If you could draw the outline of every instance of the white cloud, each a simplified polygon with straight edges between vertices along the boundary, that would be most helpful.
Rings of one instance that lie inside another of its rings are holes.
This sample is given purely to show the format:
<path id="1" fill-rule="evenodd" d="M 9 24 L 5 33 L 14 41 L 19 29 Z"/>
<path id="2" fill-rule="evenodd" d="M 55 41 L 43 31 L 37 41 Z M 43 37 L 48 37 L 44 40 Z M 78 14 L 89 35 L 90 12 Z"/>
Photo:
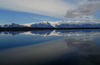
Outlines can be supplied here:
<path id="1" fill-rule="evenodd" d="M 65 2 L 62 0 L 0 0 L 0 8 L 11 10 L 23 12 L 34 13 L 46 15 L 48 16 L 61 17 L 65 16 L 66 12 L 71 8 L 71 9 L 76 7 L 73 6 L 73 5 L 67 2 Z"/>
<path id="2" fill-rule="evenodd" d="M 93 15 L 100 7 L 100 0 L 0 0 L 0 8 L 11 10 L 15 11 L 24 12 L 33 13 L 45 15 L 49 16 L 60 17 L 64 17 L 66 15 L 66 17 L 74 17 L 86 15 Z M 67 15 L 65 14 L 67 13 Z"/>
<path id="3" fill-rule="evenodd" d="M 80 16 L 92 15 L 97 12 L 100 8 L 100 0 L 84 0 L 80 2 L 78 7 L 77 8 L 73 10 L 69 10 L 66 15 L 66 17 L 72 17 L 70 18 Z"/>

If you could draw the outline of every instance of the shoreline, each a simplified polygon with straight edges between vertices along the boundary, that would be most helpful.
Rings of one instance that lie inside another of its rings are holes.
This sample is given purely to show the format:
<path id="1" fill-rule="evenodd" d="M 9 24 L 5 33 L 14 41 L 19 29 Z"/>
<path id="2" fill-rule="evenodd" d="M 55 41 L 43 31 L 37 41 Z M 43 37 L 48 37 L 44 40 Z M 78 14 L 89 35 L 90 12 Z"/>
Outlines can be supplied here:
<path id="1" fill-rule="evenodd" d="M 21 28 L 16 27 L 12 28 L 0 28 L 0 31 L 26 31 L 39 30 L 78 30 L 82 29 L 80 30 L 85 29 L 100 29 L 100 27 L 82 27 L 76 28 L 78 27 L 74 28 L 31 28 L 27 27 Z"/>

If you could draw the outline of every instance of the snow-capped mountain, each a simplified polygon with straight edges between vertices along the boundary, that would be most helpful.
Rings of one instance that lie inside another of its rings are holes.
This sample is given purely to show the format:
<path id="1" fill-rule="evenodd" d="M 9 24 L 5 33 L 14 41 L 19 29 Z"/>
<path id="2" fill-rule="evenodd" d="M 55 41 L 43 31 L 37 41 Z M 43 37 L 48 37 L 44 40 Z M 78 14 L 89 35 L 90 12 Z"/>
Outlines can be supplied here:
<path id="1" fill-rule="evenodd" d="M 36 28 L 34 27 L 41 28 L 53 28 L 53 26 L 48 22 L 39 22 L 41 23 L 32 24 L 31 27 L 33 27 Z"/>
<path id="2" fill-rule="evenodd" d="M 59 21 L 53 22 L 49 21 L 45 22 L 47 21 L 43 22 L 36 23 L 34 22 L 35 23 L 26 24 L 24 25 L 31 27 L 41 27 L 42 29 L 42 27 L 46 28 L 44 27 L 49 28 L 63 28 L 76 27 L 100 27 L 100 20 L 82 20 L 76 21 L 78 20 L 70 20 L 72 21 L 67 20 L 69 21 Z"/>
<path id="3" fill-rule="evenodd" d="M 21 24 L 21 25 L 13 23 L 11 24 L 0 25 L 0 27 L 10 28 L 15 27 L 26 27 L 39 28 L 72 28 L 85 27 L 100 27 L 100 20 L 98 19 L 93 19 L 95 18 L 88 16 L 84 16 L 86 17 L 78 17 L 74 19 L 63 21 L 53 21 L 55 22 L 51 21 L 48 21 L 36 22 L 25 24 Z"/>
<path id="4" fill-rule="evenodd" d="M 43 21 L 41 22 L 35 22 L 26 24 L 22 24 L 25 26 L 32 27 L 42 27 L 40 26 L 47 27 L 56 27 L 56 25 L 59 25 L 63 22 L 61 21 L 53 21 L 55 22 L 49 21 Z"/>
<path id="5" fill-rule="evenodd" d="M 63 28 L 76 27 L 100 27 L 100 20 L 98 19 L 96 19 L 91 16 L 81 16 L 83 17 L 79 17 L 72 19 L 64 21 L 53 21 L 55 22 L 50 21 L 36 22 L 31 23 L 27 24 L 23 24 L 24 26 L 33 27 L 39 27 L 43 28 L 41 27 L 52 28 Z"/>
<path id="6" fill-rule="evenodd" d="M 0 23 L 0 27 L 3 27 L 5 25 L 1 24 Z"/>
<path id="7" fill-rule="evenodd" d="M 7 28 L 19 27 L 25 27 L 22 25 L 13 23 L 11 24 L 6 24 L 2 25 L 4 24 L 0 25 L 0 27 Z"/>

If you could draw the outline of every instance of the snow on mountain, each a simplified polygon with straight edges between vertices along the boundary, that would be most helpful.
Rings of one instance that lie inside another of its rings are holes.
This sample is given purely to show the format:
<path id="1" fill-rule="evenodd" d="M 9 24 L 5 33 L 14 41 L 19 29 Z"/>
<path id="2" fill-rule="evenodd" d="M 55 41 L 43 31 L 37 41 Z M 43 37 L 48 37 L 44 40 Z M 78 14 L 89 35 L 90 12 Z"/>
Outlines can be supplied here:
<path id="1" fill-rule="evenodd" d="M 0 24 L 0 27 L 3 27 L 3 24 Z"/>
<path id="2" fill-rule="evenodd" d="M 49 21 L 35 22 L 26 24 L 22 24 L 29 27 L 56 27 L 54 28 L 61 27 L 74 27 L 72 26 L 76 27 L 79 26 L 77 27 L 83 26 L 81 27 L 86 26 L 92 26 L 90 25 L 94 26 L 93 25 L 99 26 L 100 24 L 100 19 L 95 19 L 94 17 L 90 16 L 83 16 L 81 17 L 82 16 L 71 19 L 63 21 Z"/>
<path id="3" fill-rule="evenodd" d="M 22 25 L 13 23 L 11 24 L 2 24 L 1 27 L 7 28 L 18 27 L 25 27 Z"/>
<path id="4" fill-rule="evenodd" d="M 59 24 L 63 22 L 61 21 L 53 21 L 55 22 L 49 21 L 44 21 L 40 22 L 36 22 L 25 24 L 21 24 L 25 26 L 31 27 L 31 25 L 37 26 L 44 25 L 48 25 L 52 27 L 55 27 L 57 25 L 61 25 Z"/>
<path id="5" fill-rule="evenodd" d="M 36 22 L 25 24 L 21 24 L 21 25 L 13 23 L 11 24 L 0 25 L 0 27 L 6 27 L 4 28 L 11 27 L 9 28 L 14 27 L 27 27 L 40 28 L 64 28 L 77 27 L 100 27 L 100 20 L 98 19 L 94 19 L 93 17 L 89 16 L 86 16 L 82 17 L 78 17 L 73 19 L 62 21 L 48 21 Z"/>
<path id="6" fill-rule="evenodd" d="M 54 28 L 67 27 L 80 27 L 89 26 L 87 27 L 91 26 L 89 27 L 93 26 L 91 27 L 95 26 L 93 27 L 97 26 L 98 27 L 99 26 L 100 28 L 100 20 L 94 19 L 86 19 L 84 20 L 80 19 L 82 20 L 78 19 L 79 20 L 75 19 L 77 20 L 73 19 L 75 20 L 71 20 L 61 21 L 53 21 L 55 22 L 49 21 L 37 22 L 26 24 L 23 25 L 30 27 L 48 27 L 46 28 L 50 27 L 49 28 L 55 27 Z"/>
<path id="7" fill-rule="evenodd" d="M 30 27 L 32 24 L 38 24 L 38 22 L 33 22 L 33 23 L 21 24 L 24 26 Z"/>
<path id="8" fill-rule="evenodd" d="M 39 22 L 41 23 L 32 24 L 31 27 L 33 27 L 36 28 L 34 27 L 41 28 L 53 28 L 53 26 L 48 22 Z"/>

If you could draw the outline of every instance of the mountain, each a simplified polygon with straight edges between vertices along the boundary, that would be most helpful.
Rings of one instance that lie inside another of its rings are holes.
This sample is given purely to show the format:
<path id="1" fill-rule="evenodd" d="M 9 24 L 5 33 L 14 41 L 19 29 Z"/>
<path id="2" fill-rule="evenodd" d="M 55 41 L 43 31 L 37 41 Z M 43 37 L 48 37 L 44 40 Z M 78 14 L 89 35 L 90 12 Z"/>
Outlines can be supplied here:
<path id="1" fill-rule="evenodd" d="M 63 21 L 54 21 L 54 22 L 52 21 L 48 21 L 36 22 L 25 24 L 20 24 L 22 25 L 13 23 L 12 24 L 8 24 L 0 25 L 0 27 L 8 28 L 19 27 L 25 27 L 38 28 L 78 28 L 83 27 L 81 28 L 86 27 L 100 27 L 100 20 L 99 19 L 95 19 L 91 17 L 84 17 L 80 18 L 77 18 L 69 20 Z"/>
<path id="2" fill-rule="evenodd" d="M 36 28 L 72 28 L 85 27 L 100 27 L 100 23 L 98 22 L 93 21 L 95 22 L 86 22 L 82 23 L 84 22 L 74 21 L 70 21 L 72 22 L 66 21 L 62 21 L 52 22 L 48 21 L 50 22 L 46 22 L 34 23 L 36 22 L 29 24 L 26 25 L 25 23 L 25 26 Z"/>
<path id="3" fill-rule="evenodd" d="M 90 16 L 86 16 L 82 17 L 78 17 L 74 19 L 63 21 L 53 21 L 55 22 L 50 21 L 36 22 L 31 23 L 27 24 L 22 24 L 25 26 L 32 27 L 36 27 L 39 28 L 37 27 L 44 28 L 70 28 L 74 27 L 72 28 L 76 27 L 74 28 L 83 27 L 100 27 L 100 20 L 98 19 L 96 19 Z"/>
<path id="4" fill-rule="evenodd" d="M 53 26 L 48 22 L 43 22 L 45 23 L 40 22 L 40 23 L 33 24 L 29 27 L 38 28 L 53 28 Z"/>
<path id="5" fill-rule="evenodd" d="M 13 23 L 11 24 L 5 24 L 0 26 L 0 27 L 7 28 L 19 27 L 26 27 L 23 25 Z"/>
<path id="6" fill-rule="evenodd" d="M 3 27 L 5 25 L 1 24 L 0 23 L 0 27 Z"/>
<path id="7" fill-rule="evenodd" d="M 25 24 L 22 25 L 29 27 L 52 27 L 50 28 L 57 26 L 55 25 L 59 25 L 63 22 L 61 21 L 53 21 L 55 22 L 49 21 L 44 21 L 40 22 L 36 22 Z"/>
<path id="8" fill-rule="evenodd" d="M 44 22 L 34 23 L 36 22 L 29 24 L 21 24 L 23 25 L 13 23 L 11 24 L 0 25 L 0 27 L 7 28 L 20 27 L 25 27 L 38 28 L 74 28 L 87 27 L 100 27 L 100 23 L 77 23 L 74 21 L 73 23 L 63 22 Z"/>

